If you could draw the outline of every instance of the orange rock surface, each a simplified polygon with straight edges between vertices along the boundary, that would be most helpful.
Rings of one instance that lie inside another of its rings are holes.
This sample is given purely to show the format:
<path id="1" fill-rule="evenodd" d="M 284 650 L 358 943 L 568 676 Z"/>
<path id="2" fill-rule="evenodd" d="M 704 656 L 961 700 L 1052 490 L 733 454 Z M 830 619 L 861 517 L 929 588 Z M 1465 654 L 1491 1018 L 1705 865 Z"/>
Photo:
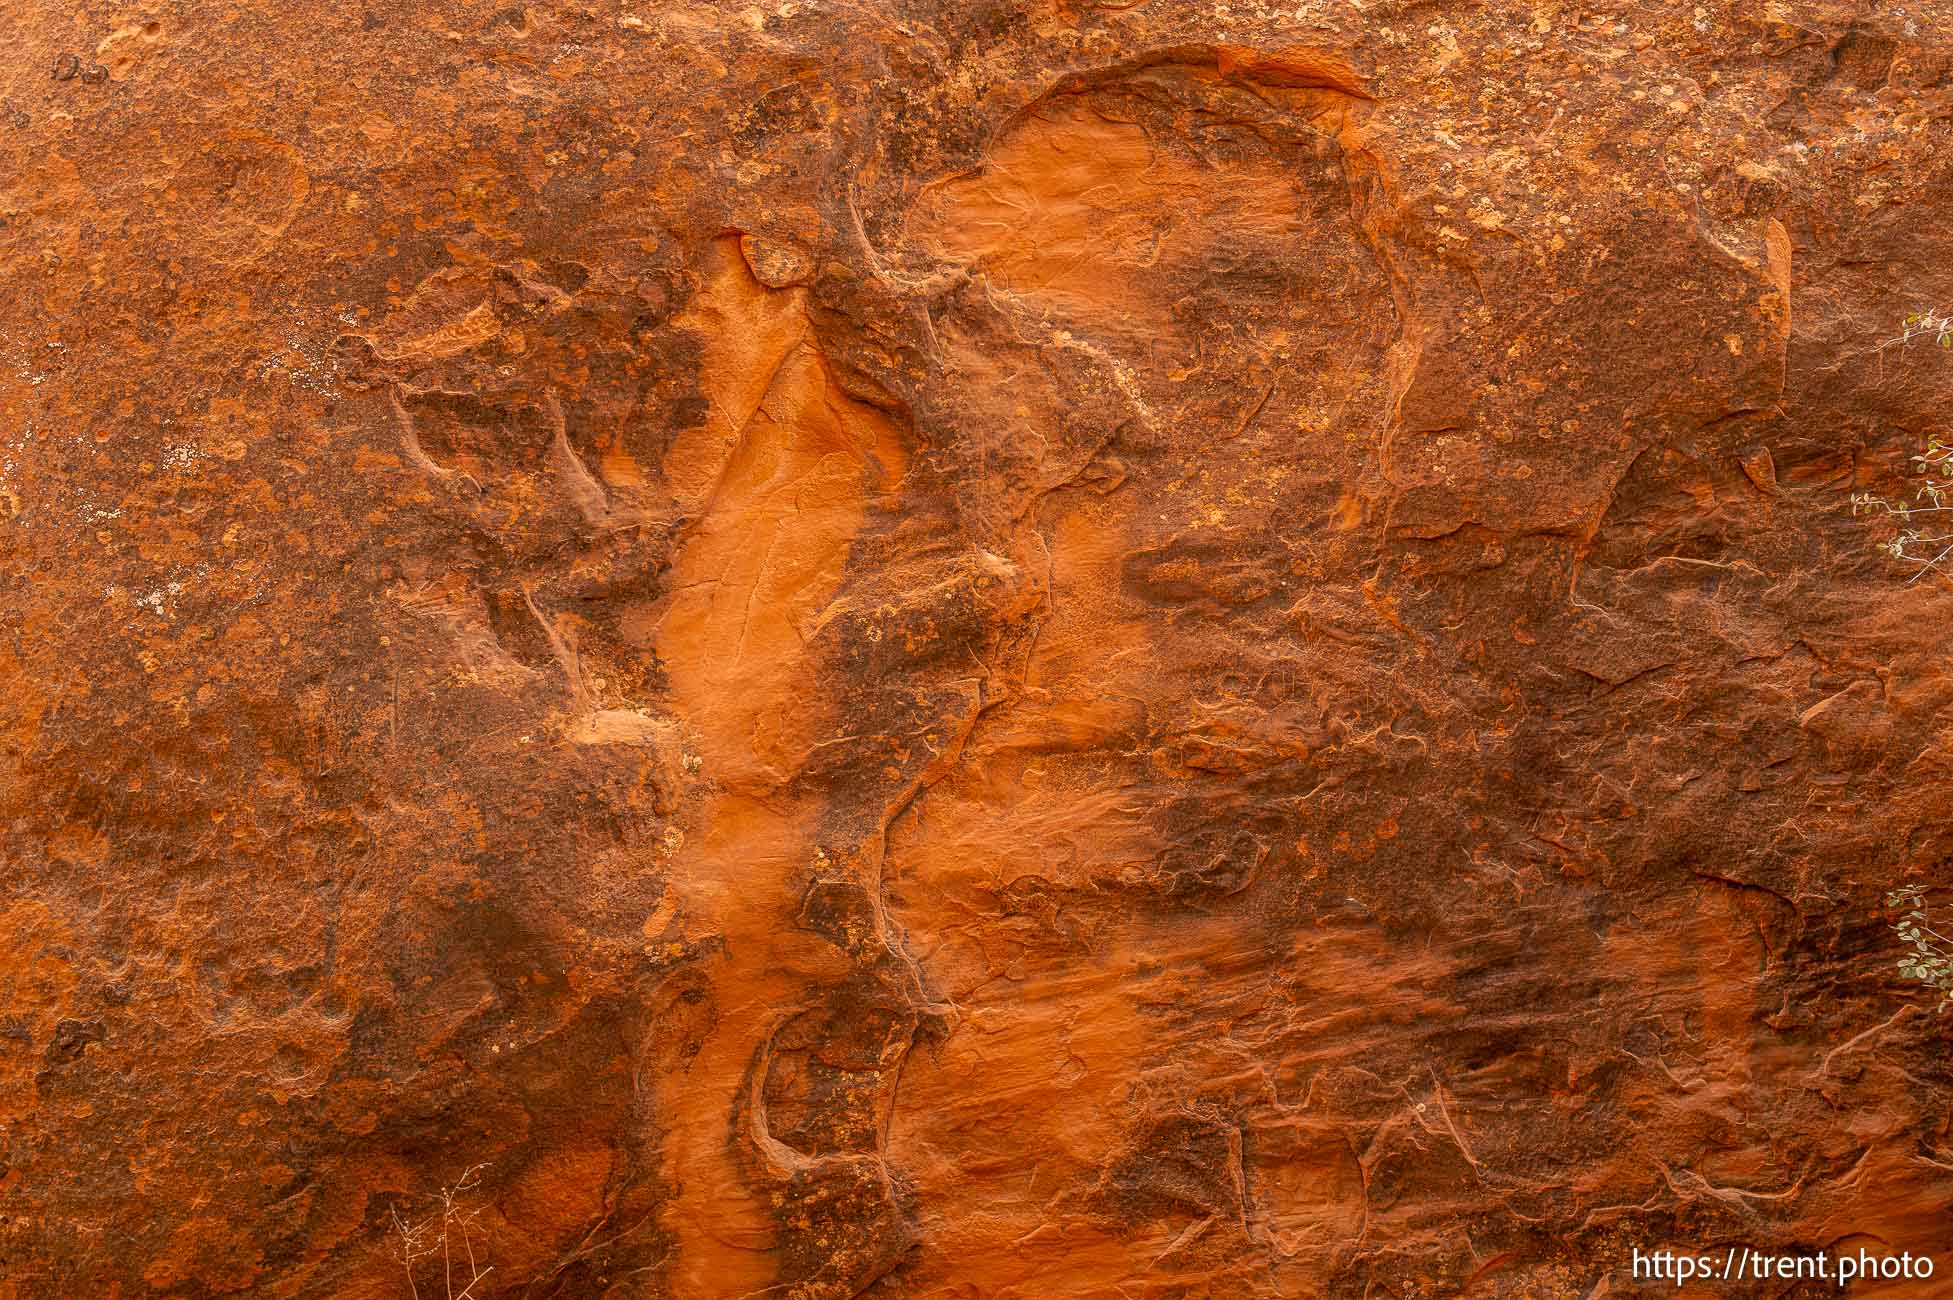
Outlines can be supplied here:
<path id="1" fill-rule="evenodd" d="M 1852 494 L 1903 494 L 1909 455 L 1941 431 L 1953 362 L 1931 346 L 1888 346 L 1907 314 L 1953 303 L 1953 7 L 1793 0 L 1268 3 L 876 0 L 17 4 L 0 87 L 0 1297 L 601 1297 L 988 1300 L 1629 1295 L 1635 1250 L 1953 1251 L 1953 1086 L 1946 1022 L 1896 970 L 1885 891 L 1953 883 L 1953 584 L 1906 580 Z M 1945 1276 L 1864 1294 L 1953 1295 Z"/>

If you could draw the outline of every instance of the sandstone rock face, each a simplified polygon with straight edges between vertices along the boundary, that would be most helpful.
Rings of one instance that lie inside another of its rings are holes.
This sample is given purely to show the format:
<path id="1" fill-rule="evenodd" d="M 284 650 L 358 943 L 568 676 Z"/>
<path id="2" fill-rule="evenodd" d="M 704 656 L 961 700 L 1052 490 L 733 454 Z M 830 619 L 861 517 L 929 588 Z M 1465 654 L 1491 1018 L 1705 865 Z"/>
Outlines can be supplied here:
<path id="1" fill-rule="evenodd" d="M 1784 0 L 1273 3 L 886 0 L 15 4 L 0 90 L 0 1297 L 455 1296 L 598 1297 L 1570 1297 L 1631 1293 L 1635 1248 L 1946 1249 L 1953 1176 L 1947 1029 L 1896 972 L 1883 892 L 1944 879 L 1953 851 L 1953 588 L 1894 570 L 1850 494 L 1903 491 L 1908 455 L 1940 428 L 1953 365 L 1932 347 L 1881 348 L 1907 313 L 1952 302 L 1953 7 Z"/>

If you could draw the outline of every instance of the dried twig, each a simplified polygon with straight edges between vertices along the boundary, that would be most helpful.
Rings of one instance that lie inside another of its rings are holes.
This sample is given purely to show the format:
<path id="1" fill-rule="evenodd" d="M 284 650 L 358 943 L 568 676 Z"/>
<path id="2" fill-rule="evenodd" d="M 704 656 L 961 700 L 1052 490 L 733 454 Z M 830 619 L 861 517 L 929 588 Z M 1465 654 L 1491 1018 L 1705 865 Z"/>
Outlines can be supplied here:
<path id="1" fill-rule="evenodd" d="M 420 1299 L 417 1262 L 438 1254 L 442 1262 L 441 1269 L 445 1300 L 482 1300 L 475 1291 L 493 1270 L 492 1264 L 483 1268 L 472 1243 L 483 1207 L 470 1207 L 466 1194 L 479 1188 L 486 1163 L 467 1168 L 455 1183 L 440 1189 L 438 1210 L 419 1220 L 403 1219 L 396 1204 L 389 1211 L 398 1240 L 393 1254 L 407 1272 L 412 1300 Z M 465 1279 L 457 1276 L 457 1265 L 466 1270 Z M 456 1258 L 458 1236 L 461 1259 Z"/>

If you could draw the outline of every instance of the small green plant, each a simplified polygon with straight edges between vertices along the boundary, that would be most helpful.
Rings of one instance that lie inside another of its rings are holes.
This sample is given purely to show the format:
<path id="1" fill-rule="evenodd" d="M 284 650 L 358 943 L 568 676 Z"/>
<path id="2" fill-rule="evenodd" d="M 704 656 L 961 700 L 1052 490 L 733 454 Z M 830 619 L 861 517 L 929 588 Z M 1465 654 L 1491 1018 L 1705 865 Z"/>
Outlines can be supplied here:
<path id="1" fill-rule="evenodd" d="M 1878 548 L 1893 558 L 1916 568 L 1908 582 L 1917 581 L 1953 556 L 1953 531 L 1946 531 L 1935 522 L 1917 517 L 1953 512 L 1953 445 L 1935 435 L 1929 438 L 1925 451 L 1912 457 L 1915 474 L 1921 479 L 1912 502 L 1895 502 L 1873 493 L 1856 493 L 1851 498 L 1853 513 L 1883 514 L 1897 519 L 1901 532 Z M 1901 334 L 1888 343 L 1903 345 L 1929 338 L 1942 348 L 1953 348 L 1953 317 L 1931 310 L 1905 317 Z"/>
<path id="2" fill-rule="evenodd" d="M 1938 991 L 1941 1009 L 1953 1002 L 1953 943 L 1933 929 L 1923 886 L 1913 885 L 1899 888 L 1888 895 L 1887 906 L 1901 914 L 1891 927 L 1911 948 L 1899 961 L 1898 969 L 1905 978 L 1916 980 Z"/>
<path id="3" fill-rule="evenodd" d="M 1895 341 L 1904 344 L 1923 337 L 1932 337 L 1941 348 L 1953 348 L 1953 317 L 1931 309 L 1905 318 L 1901 336 Z"/>

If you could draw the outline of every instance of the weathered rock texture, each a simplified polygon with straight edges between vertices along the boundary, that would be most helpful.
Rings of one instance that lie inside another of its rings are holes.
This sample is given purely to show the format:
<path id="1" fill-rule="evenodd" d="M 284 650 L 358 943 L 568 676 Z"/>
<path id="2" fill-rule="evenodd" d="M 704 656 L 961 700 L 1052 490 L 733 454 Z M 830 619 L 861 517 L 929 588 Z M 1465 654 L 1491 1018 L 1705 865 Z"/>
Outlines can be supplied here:
<path id="1" fill-rule="evenodd" d="M 15 0 L 0 61 L 0 834 L 0 1297 L 446 1296 L 439 1258 L 401 1265 L 396 1228 L 481 1164 L 460 1204 L 488 1295 L 547 1297 L 1563 1297 L 1625 1294 L 1636 1247 L 1908 1248 L 1953 1264 L 1948 1032 L 1896 973 L 1881 895 L 1953 858 L 1953 586 L 1902 580 L 1849 495 L 1893 490 L 1953 393 L 1953 363 L 1932 347 L 1879 349 L 1909 311 L 1953 302 L 1953 11 L 1942 0 L 1307 4 L 947 0 L 532 3 Z"/>

